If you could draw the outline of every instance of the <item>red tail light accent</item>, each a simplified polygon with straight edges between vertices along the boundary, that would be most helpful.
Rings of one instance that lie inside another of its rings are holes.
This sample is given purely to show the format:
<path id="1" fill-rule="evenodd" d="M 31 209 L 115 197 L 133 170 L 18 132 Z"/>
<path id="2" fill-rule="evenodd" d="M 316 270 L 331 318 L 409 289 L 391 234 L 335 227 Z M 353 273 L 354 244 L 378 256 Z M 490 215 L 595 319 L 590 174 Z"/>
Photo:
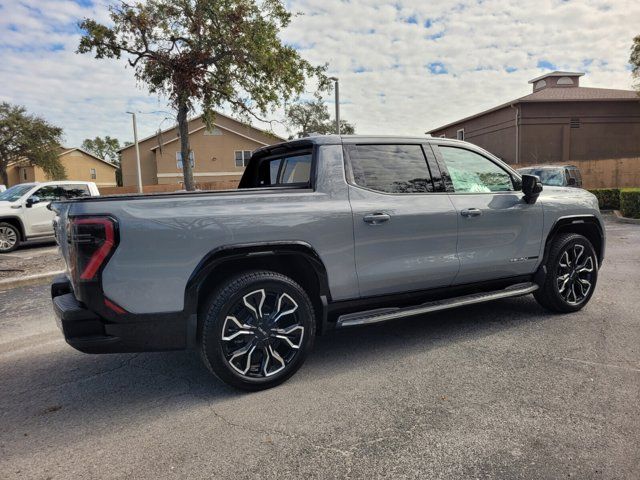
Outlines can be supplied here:
<path id="1" fill-rule="evenodd" d="M 101 268 L 114 250 L 117 244 L 116 233 L 116 222 L 112 218 L 106 217 L 82 217 L 72 219 L 71 223 L 72 237 L 72 244 L 75 263 L 74 274 L 79 276 L 79 280 L 86 281 L 95 280 Z"/>
<path id="2" fill-rule="evenodd" d="M 118 314 L 124 314 L 128 313 L 127 311 L 107 298 L 105 298 L 104 301 L 105 306 L 114 312 Z"/>

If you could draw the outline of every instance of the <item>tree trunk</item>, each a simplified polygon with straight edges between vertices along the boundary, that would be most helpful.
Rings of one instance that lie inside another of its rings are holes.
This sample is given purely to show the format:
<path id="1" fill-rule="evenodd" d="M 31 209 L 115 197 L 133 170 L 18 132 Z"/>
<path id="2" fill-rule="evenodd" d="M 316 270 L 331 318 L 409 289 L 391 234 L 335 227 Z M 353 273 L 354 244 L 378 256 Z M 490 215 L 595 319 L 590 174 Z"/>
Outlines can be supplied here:
<path id="1" fill-rule="evenodd" d="M 179 134 L 180 136 L 180 148 L 182 159 L 182 163 L 184 182 L 184 186 L 187 191 L 191 191 L 195 190 L 195 185 L 193 177 L 193 172 L 189 156 L 190 151 L 189 144 L 188 121 L 187 117 L 189 109 L 185 100 L 179 100 L 177 117 Z"/>
<path id="2" fill-rule="evenodd" d="M 7 188 L 9 187 L 8 182 L 8 174 L 6 168 L 6 166 L 0 166 L 0 184 L 4 184 Z"/>

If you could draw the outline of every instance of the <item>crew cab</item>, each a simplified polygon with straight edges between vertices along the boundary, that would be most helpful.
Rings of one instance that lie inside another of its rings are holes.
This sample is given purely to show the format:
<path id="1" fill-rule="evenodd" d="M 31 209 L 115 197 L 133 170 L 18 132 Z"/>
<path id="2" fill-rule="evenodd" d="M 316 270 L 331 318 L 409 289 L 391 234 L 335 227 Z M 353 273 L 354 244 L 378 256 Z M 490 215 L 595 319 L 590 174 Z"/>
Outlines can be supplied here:
<path id="1" fill-rule="evenodd" d="M 54 181 L 38 183 L 24 183 L 13 186 L 0 193 L 0 254 L 15 250 L 23 241 L 46 238 L 54 235 L 53 225 L 54 213 L 47 208 L 51 201 L 99 195 L 98 188 L 94 182 L 73 181 Z"/>
<path id="2" fill-rule="evenodd" d="M 67 343 L 87 353 L 131 352 L 195 348 L 208 368 L 226 383 L 249 391 L 271 387 L 289 378 L 302 364 L 317 335 L 331 330 L 419 316 L 465 305 L 530 294 L 548 310 L 573 313 L 584 307 L 592 296 L 605 249 L 605 233 L 596 198 L 585 190 L 542 186 L 538 177 L 519 174 L 492 154 L 469 143 L 441 138 L 330 136 L 310 137 L 255 150 L 237 190 L 89 198 L 55 202 L 57 238 L 68 272 L 52 283 L 53 305 Z"/>

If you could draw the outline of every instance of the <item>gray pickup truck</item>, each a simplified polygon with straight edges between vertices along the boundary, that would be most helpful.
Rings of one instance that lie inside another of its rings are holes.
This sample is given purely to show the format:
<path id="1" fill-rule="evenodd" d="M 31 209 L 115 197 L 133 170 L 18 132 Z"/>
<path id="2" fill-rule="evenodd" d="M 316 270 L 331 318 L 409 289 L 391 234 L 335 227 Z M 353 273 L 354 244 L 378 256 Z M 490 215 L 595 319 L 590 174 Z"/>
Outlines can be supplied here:
<path id="1" fill-rule="evenodd" d="M 593 294 L 605 248 L 605 231 L 594 195 L 577 188 L 543 187 L 536 176 L 520 175 L 490 153 L 468 143 L 440 138 L 315 136 L 255 150 L 237 190 L 150 195 L 83 198 L 55 203 L 55 231 L 68 272 L 52 284 L 53 305 L 67 343 L 83 352 L 96 353 L 198 349 L 207 367 L 225 382 L 239 388 L 255 390 L 276 386 L 295 373 L 311 350 L 315 335 L 335 329 L 380 322 L 532 293 L 540 304 L 554 312 L 574 312 L 584 307 Z"/>

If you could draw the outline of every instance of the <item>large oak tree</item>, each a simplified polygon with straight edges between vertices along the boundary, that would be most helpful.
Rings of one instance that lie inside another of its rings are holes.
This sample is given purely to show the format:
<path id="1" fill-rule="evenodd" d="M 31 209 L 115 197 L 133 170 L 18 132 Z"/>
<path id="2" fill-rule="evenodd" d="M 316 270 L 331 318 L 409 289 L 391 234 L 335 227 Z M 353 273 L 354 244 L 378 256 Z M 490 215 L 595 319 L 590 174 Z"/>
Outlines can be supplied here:
<path id="1" fill-rule="evenodd" d="M 8 184 L 7 168 L 10 164 L 25 165 L 34 165 L 40 167 L 50 179 L 60 179 L 65 178 L 65 171 L 58 157 L 63 130 L 55 126 L 40 117 L 28 113 L 24 107 L 2 102 L 0 106 L 0 176 L 3 184 Z"/>
<path id="2" fill-rule="evenodd" d="M 147 86 L 151 93 L 166 95 L 177 112 L 182 158 L 189 159 L 188 114 L 195 107 L 202 107 L 206 124 L 211 126 L 215 108 L 227 106 L 244 118 L 254 117 L 262 119 L 283 102 L 297 97 L 303 92 L 307 78 L 318 77 L 320 89 L 329 86 L 322 67 L 314 66 L 302 58 L 293 47 L 285 45 L 279 37 L 280 31 L 289 24 L 291 16 L 281 0 L 149 0 L 143 3 L 120 3 L 110 7 L 111 25 L 105 25 L 91 19 L 84 19 L 80 24 L 83 34 L 78 49 L 78 53 L 93 53 L 97 59 L 126 57 L 138 81 Z M 194 189 L 193 174 L 190 162 L 183 161 L 184 184 L 187 190 Z"/>

